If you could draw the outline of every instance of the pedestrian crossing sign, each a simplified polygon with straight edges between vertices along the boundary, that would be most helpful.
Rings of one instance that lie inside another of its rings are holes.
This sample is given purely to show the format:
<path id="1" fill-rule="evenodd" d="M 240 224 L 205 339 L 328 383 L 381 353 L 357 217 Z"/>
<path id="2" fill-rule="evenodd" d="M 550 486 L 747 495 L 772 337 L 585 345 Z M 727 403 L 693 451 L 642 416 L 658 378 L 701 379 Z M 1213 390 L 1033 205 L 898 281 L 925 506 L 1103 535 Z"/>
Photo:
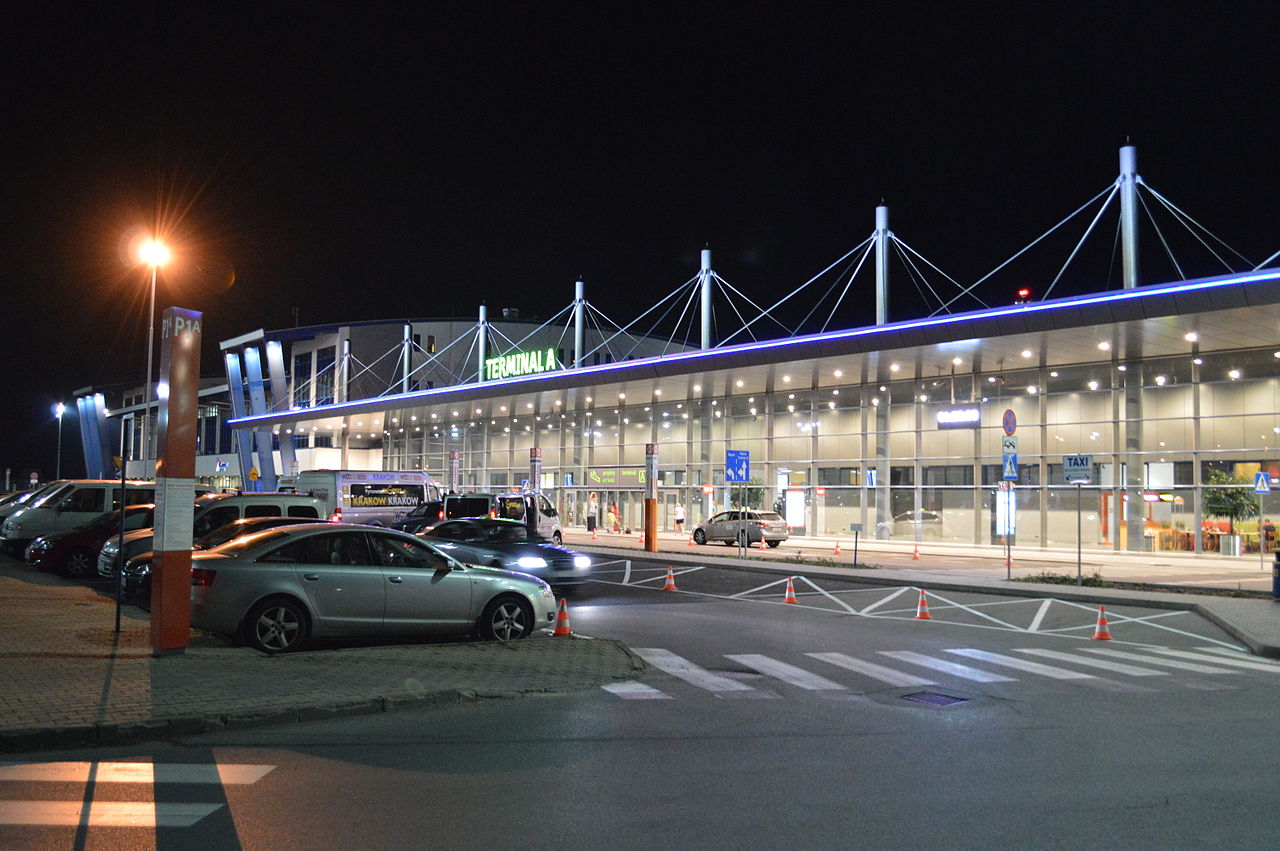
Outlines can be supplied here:
<path id="1" fill-rule="evenodd" d="M 1003 455 L 1003 479 L 1007 481 L 1016 481 L 1018 478 L 1018 467 L 1016 454 L 1007 453 Z"/>
<path id="2" fill-rule="evenodd" d="M 1258 494 L 1269 494 L 1271 489 L 1270 475 L 1265 472 L 1259 472 L 1255 474 L 1255 492 Z"/>

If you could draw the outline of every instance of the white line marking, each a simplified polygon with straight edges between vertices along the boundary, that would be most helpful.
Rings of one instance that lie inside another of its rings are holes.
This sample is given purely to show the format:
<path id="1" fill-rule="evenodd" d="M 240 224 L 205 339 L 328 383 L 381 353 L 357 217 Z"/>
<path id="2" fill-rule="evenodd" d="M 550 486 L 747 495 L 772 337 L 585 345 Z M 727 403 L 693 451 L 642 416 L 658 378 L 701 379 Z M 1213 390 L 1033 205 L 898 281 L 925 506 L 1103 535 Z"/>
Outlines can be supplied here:
<path id="1" fill-rule="evenodd" d="M 980 682 L 1016 682 L 1016 679 L 940 659 L 909 651 L 879 651 L 884 655 L 924 667 L 940 671 L 965 679 Z"/>
<path id="2" fill-rule="evenodd" d="M 1255 670 L 1265 671 L 1271 673 L 1280 673 L 1280 667 L 1272 663 L 1246 659 L 1234 659 L 1211 655 L 1179 650 L 1167 649 L 1159 649 L 1154 652 L 1195 661 L 1203 661 Z"/>
<path id="3" fill-rule="evenodd" d="M 221 808 L 224 804 L 202 804 L 131 802 L 92 802 L 86 816 L 82 801 L 25 801 L 0 801 L 0 824 L 21 825 L 164 828 L 187 828 Z"/>
<path id="4" fill-rule="evenodd" d="M 856 615 L 860 613 L 851 606 L 820 587 L 804 576 L 796 576 L 797 580 L 803 582 L 850 613 Z"/>
<path id="5" fill-rule="evenodd" d="M 726 654 L 726 658 L 764 674 L 781 680 L 795 686 L 810 690 L 845 690 L 846 686 L 792 665 L 758 654 Z"/>
<path id="6" fill-rule="evenodd" d="M 635 581 L 629 584 L 635 586 L 650 582 L 665 581 L 667 575 L 667 571 L 662 571 L 655 576 Z M 701 565 L 676 571 L 673 570 L 673 577 L 677 577 L 704 569 Z M 718 595 L 708 595 L 711 596 L 720 596 Z"/>
<path id="7" fill-rule="evenodd" d="M 671 699 L 671 696 L 659 690 L 635 681 L 626 681 L 622 682 L 605 684 L 600 687 L 624 699 Z"/>
<path id="8" fill-rule="evenodd" d="M 45 763 L 0 763 L 0 781 L 88 782 L 92 770 L 94 783 L 139 783 L 144 784 L 165 783 L 239 785 L 252 784 L 274 769 L 274 765 L 206 764 L 158 764 L 150 762 L 49 762 Z"/>
<path id="9" fill-rule="evenodd" d="M 1074 664 L 1102 669 L 1137 677 L 1148 676 L 1162 676 L 1167 675 L 1168 671 L 1158 671 L 1127 664 L 1122 662 L 1088 658 L 1084 658 L 1068 653 L 1051 650 L 1035 648 L 1017 648 L 1016 652 L 1025 653 L 1070 662 Z"/>
<path id="10" fill-rule="evenodd" d="M 738 599 L 776 586 L 785 584 L 788 577 L 783 578 L 749 590 L 730 595 L 729 599 Z"/>
<path id="11" fill-rule="evenodd" d="M 934 681 L 835 652 L 807 653 L 806 655 L 861 674 L 896 687 L 936 685 Z"/>
<path id="12" fill-rule="evenodd" d="M 1028 632 L 1036 632 L 1039 628 L 1053 601 L 1052 598 L 1043 600 L 1032 621 L 1028 628 Z"/>
<path id="13" fill-rule="evenodd" d="M 632 565 L 630 560 L 626 560 L 623 578 L 623 584 L 629 584 L 631 573 Z"/>
<path id="14" fill-rule="evenodd" d="M 891 594 L 862 609 L 859 614 L 866 615 L 875 609 L 891 601 L 909 589 L 905 587 L 901 587 Z"/>
<path id="15" fill-rule="evenodd" d="M 946 604 L 960 609 L 969 612 L 974 615 L 987 619 L 1008 629 L 1021 632 L 1026 630 L 1022 628 L 998 619 L 972 607 L 957 603 L 947 598 L 935 593 L 931 595 L 933 599 L 941 601 Z"/>
<path id="16" fill-rule="evenodd" d="M 1095 675 L 1069 670 L 978 649 L 970 648 L 961 648 L 957 649 L 947 649 L 946 652 L 971 658 L 1059 680 L 1096 679 Z"/>
<path id="17" fill-rule="evenodd" d="M 1161 666 L 1200 673 L 1219 674 L 1236 674 L 1240 672 L 1234 670 L 1189 662 L 1147 656 L 1106 648 L 1086 647 L 1088 648 L 1080 648 L 1082 651 L 1121 658 L 1148 664 Z"/>
<path id="18" fill-rule="evenodd" d="M 756 691 L 752 687 L 731 679 L 710 672 L 667 650 L 659 648 L 633 648 L 645 661 L 663 671 L 701 688 L 714 692 L 733 692 Z"/>

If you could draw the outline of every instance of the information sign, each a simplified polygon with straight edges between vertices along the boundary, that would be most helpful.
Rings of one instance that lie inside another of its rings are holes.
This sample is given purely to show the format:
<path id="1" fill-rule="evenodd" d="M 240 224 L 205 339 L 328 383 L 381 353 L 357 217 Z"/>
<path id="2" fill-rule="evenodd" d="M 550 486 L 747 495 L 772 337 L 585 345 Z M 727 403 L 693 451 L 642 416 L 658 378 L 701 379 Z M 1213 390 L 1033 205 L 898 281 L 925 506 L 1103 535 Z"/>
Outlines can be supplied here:
<path id="1" fill-rule="evenodd" d="M 1078 483 L 1083 484 L 1091 482 L 1092 478 L 1093 460 L 1091 455 L 1063 455 L 1063 468 L 1065 481 L 1069 483 Z"/>
<path id="2" fill-rule="evenodd" d="M 749 483 L 750 465 L 750 452 L 745 450 L 726 450 L 725 468 L 726 472 L 726 483 Z"/>

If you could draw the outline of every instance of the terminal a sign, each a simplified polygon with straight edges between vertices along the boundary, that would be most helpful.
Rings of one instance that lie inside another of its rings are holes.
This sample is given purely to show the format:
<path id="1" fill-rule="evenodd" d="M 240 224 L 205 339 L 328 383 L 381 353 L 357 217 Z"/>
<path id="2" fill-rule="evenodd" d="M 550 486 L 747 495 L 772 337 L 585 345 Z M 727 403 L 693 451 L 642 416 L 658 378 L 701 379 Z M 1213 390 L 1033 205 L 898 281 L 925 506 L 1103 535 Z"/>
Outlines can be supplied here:
<path id="1" fill-rule="evenodd" d="M 488 381 L 547 372 L 560 369 L 554 348 L 517 352 L 485 359 L 485 380 Z"/>

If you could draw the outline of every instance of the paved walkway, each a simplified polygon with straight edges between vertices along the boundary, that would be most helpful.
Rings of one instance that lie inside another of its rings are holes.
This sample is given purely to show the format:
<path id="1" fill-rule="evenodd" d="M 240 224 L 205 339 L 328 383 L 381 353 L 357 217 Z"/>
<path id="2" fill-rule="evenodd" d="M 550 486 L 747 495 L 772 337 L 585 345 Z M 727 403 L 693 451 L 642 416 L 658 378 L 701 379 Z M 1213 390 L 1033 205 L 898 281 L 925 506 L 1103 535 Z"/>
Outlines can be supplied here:
<path id="1" fill-rule="evenodd" d="M 347 647 L 270 657 L 196 632 L 187 653 L 158 659 L 150 655 L 147 612 L 123 606 L 120 633 L 114 632 L 115 602 L 93 589 L 38 572 L 8 557 L 0 559 L 0 752 L 121 743 L 241 726 L 285 723 L 426 706 L 446 702 L 572 691 L 636 676 L 645 665 L 618 641 L 540 637 L 512 644 L 445 641 Z M 1047 596 L 1106 604 L 1124 603 L 1199 611 L 1258 654 L 1280 659 L 1280 605 L 1269 600 L 1202 595 L 1203 587 L 1261 587 L 1259 565 L 1221 559 L 1173 560 L 1162 557 L 1088 554 L 1084 570 L 1115 580 L 1158 582 L 1180 587 L 1184 594 L 1006 582 L 1006 565 L 988 552 L 958 547 L 925 547 L 919 560 L 902 544 L 861 547 L 858 561 L 874 569 L 853 569 L 851 551 L 835 556 L 833 541 L 796 540 L 777 550 L 751 550 L 746 560 L 723 546 L 689 547 L 686 538 L 669 534 L 660 540 L 662 560 L 768 570 L 786 574 L 833 575 L 864 582 L 1026 596 Z M 592 541 L 588 534 L 570 531 L 569 543 L 607 558 L 624 559 L 642 556 L 640 536 L 613 536 Z M 1014 575 L 1075 572 L 1075 553 L 1015 552 Z M 826 566 L 786 561 L 800 556 L 825 558 Z"/>

